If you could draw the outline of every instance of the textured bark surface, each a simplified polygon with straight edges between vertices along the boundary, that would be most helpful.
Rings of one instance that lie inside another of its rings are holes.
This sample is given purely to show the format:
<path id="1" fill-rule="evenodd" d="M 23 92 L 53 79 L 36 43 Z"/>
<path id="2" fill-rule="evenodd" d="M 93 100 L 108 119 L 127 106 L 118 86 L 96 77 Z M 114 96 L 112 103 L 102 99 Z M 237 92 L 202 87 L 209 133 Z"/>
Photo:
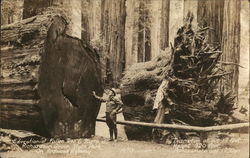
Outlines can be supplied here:
<path id="1" fill-rule="evenodd" d="M 234 63 L 239 64 L 240 54 L 240 6 L 241 2 L 240 1 L 230 0 L 225 0 L 224 7 L 223 29 L 222 40 L 223 47 L 222 49 L 223 53 L 222 57 L 222 61 Z M 232 90 L 235 95 L 238 96 L 238 89 L 239 67 L 236 65 L 228 65 L 224 66 L 224 69 L 229 72 L 234 72 L 226 77 L 222 87 L 225 91 L 229 91 Z"/>
<path id="2" fill-rule="evenodd" d="M 46 37 L 48 28 L 51 23 L 51 15 L 42 15 L 26 19 L 18 23 L 1 26 L 1 51 L 0 55 L 1 65 L 0 71 L 1 75 L 0 80 L 0 120 L 2 128 L 21 129 L 32 131 L 41 134 L 48 135 L 43 124 L 42 118 L 40 114 L 41 110 L 38 106 L 39 98 L 37 90 L 37 86 L 41 59 L 41 55 L 44 51 L 44 40 Z"/>
<path id="3" fill-rule="evenodd" d="M 160 37 L 160 49 L 165 50 L 169 45 L 169 17 L 170 19 L 169 14 L 170 4 L 170 0 L 163 0 L 162 3 L 161 8 L 162 6 L 161 12 L 161 16 L 162 20 L 161 20 Z"/>
<path id="4" fill-rule="evenodd" d="M 123 113 L 125 120 L 131 121 L 150 122 L 154 121 L 155 114 L 152 110 L 154 102 L 154 100 L 157 90 L 161 83 L 164 77 L 165 72 L 168 68 L 170 60 L 169 51 L 168 53 L 159 56 L 148 62 L 135 64 L 126 71 L 124 76 L 121 81 L 121 91 L 122 101 L 124 102 Z M 150 140 L 152 137 L 152 129 L 145 127 L 141 127 L 125 126 L 125 131 L 127 135 L 128 139 L 146 140 Z"/>
<path id="5" fill-rule="evenodd" d="M 118 84 L 120 78 L 123 71 L 125 67 L 125 41 L 124 37 L 125 31 L 125 0 L 105 0 L 101 2 L 102 13 L 102 17 L 101 26 L 103 47 L 103 53 L 108 57 L 106 60 L 106 69 L 109 69 L 112 74 L 114 82 L 110 81 L 110 84 L 113 86 Z"/>
<path id="6" fill-rule="evenodd" d="M 151 33 L 150 26 L 151 22 L 150 11 L 148 5 L 149 7 L 150 2 L 149 0 L 139 1 L 139 6 L 138 10 L 139 14 L 138 25 L 138 53 L 137 58 L 138 62 L 142 62 L 149 61 L 151 58 L 151 39 L 150 41 Z"/>
<path id="7" fill-rule="evenodd" d="M 100 76 L 99 58 L 94 50 L 85 42 L 64 34 L 67 27 L 66 22 L 61 16 L 49 15 L 41 15 L 33 17 L 12 25 L 2 26 L 1 35 L 1 73 L 0 84 L 1 88 L 0 93 L 0 120 L 2 128 L 20 129 L 32 131 L 37 133 L 54 137 L 71 137 L 75 138 L 82 137 L 89 137 L 94 133 L 95 121 L 100 105 L 93 97 L 91 93 L 94 89 L 100 95 L 102 91 Z"/>
<path id="8" fill-rule="evenodd" d="M 244 0 L 242 1 L 241 1 L 240 26 L 241 26 L 240 31 L 240 36 L 241 34 L 240 41 L 240 65 L 241 65 L 246 68 L 239 68 L 239 93 L 238 91 L 239 97 L 239 105 L 244 107 L 247 109 L 248 109 L 249 101 L 249 84 L 250 86 L 249 77 L 250 77 L 249 73 L 249 62 L 250 64 L 249 57 L 250 59 L 249 53 L 250 49 L 249 45 L 250 41 L 249 24 L 250 20 L 249 22 L 250 9 L 249 2 L 250 1 Z"/>
<path id="9" fill-rule="evenodd" d="M 125 67 L 126 69 L 128 68 L 138 61 L 137 57 L 138 55 L 137 49 L 138 41 L 138 33 L 137 35 L 138 30 L 138 26 L 136 21 L 138 20 L 139 16 L 137 9 L 139 6 L 139 1 L 137 0 L 127 0 L 126 3 L 126 12 L 125 37 L 125 55 L 126 63 Z"/>
<path id="10" fill-rule="evenodd" d="M 184 0 L 170 0 L 170 4 L 169 15 L 170 19 L 169 17 L 169 42 L 170 42 L 174 43 L 174 39 L 176 35 L 176 33 L 181 25 L 183 24 L 184 12 Z"/>
<path id="11" fill-rule="evenodd" d="M 223 21 L 224 7 L 224 1 L 226 0 L 211 0 L 207 1 L 198 1 L 198 7 L 197 14 L 199 15 L 197 21 L 198 19 L 198 25 L 201 27 L 208 27 L 211 29 L 209 30 L 208 31 L 208 40 L 210 44 L 214 45 L 218 46 L 217 45 L 221 46 L 222 38 Z"/>

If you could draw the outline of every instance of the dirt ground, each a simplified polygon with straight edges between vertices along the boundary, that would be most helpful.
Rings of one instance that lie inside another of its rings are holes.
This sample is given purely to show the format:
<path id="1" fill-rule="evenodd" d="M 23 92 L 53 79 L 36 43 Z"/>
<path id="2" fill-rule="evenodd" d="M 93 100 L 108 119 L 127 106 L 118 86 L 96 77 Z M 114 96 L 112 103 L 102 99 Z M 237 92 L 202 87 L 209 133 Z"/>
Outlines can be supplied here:
<path id="1" fill-rule="evenodd" d="M 152 142 L 134 141 L 121 140 L 121 139 L 116 142 L 109 142 L 107 138 L 96 136 L 90 139 L 79 139 L 63 141 L 53 141 L 53 140 L 49 143 L 39 145 L 30 150 L 24 150 L 20 149 L 17 151 L 12 151 L 8 152 L 0 153 L 2 158 L 59 158 L 63 157 L 72 158 L 135 158 L 160 158 L 164 157 L 179 158 L 220 158 L 249 158 L 249 138 L 247 134 L 231 134 L 230 138 L 221 139 L 209 138 L 208 141 L 208 149 L 204 150 L 199 149 L 199 143 L 198 139 L 187 140 L 187 142 L 178 141 L 173 145 L 169 145 L 157 144 Z"/>

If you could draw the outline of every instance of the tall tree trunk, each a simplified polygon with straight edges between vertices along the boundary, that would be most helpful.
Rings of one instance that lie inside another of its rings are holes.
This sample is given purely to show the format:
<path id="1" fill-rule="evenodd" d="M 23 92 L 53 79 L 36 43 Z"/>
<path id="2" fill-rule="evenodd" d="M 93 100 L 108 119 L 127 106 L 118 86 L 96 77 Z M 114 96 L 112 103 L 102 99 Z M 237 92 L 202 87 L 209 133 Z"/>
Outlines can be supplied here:
<path id="1" fill-rule="evenodd" d="M 65 9 L 66 13 L 66 15 L 69 19 L 69 23 L 68 30 L 65 32 L 69 35 L 81 39 L 82 27 L 81 25 L 82 21 L 81 16 L 82 4 L 81 0 L 70 0 L 72 1 L 67 0 L 63 0 L 63 8 Z"/>
<path id="2" fill-rule="evenodd" d="M 81 38 L 86 41 L 90 42 L 90 33 L 89 28 L 90 30 L 89 23 L 89 12 L 94 8 L 90 8 L 90 1 L 88 0 L 82 0 L 82 5 L 81 3 L 82 9 L 82 14 L 81 12 L 82 17 L 81 22 L 82 20 L 82 27 L 81 25 L 82 29 Z"/>
<path id="3" fill-rule="evenodd" d="M 126 0 L 126 15 L 125 34 L 125 45 L 126 65 L 125 64 L 126 69 L 128 68 L 138 61 L 137 57 L 138 55 L 138 32 L 138 26 L 137 22 L 139 18 L 139 12 L 137 11 L 139 7 L 139 1 L 137 0 Z"/>
<path id="4" fill-rule="evenodd" d="M 244 106 L 245 108 L 249 108 L 247 107 L 249 104 L 249 61 L 249 49 L 250 51 L 249 44 L 250 43 L 249 36 L 250 36 L 249 23 L 250 14 L 249 9 L 250 9 L 248 0 L 242 0 L 241 3 L 241 8 L 240 19 L 241 23 L 240 37 L 241 35 L 240 44 L 240 66 L 241 64 L 244 68 L 239 67 L 239 106 Z"/>
<path id="5" fill-rule="evenodd" d="M 138 23 L 139 27 L 138 34 L 138 62 L 142 62 L 149 61 L 151 58 L 151 42 L 150 38 L 151 34 L 150 25 L 150 17 L 149 8 L 150 0 L 140 0 L 139 7 L 139 19 Z"/>
<path id="6" fill-rule="evenodd" d="M 207 27 L 211 28 L 208 30 L 208 39 L 209 43 L 215 46 L 219 46 L 220 47 L 222 40 L 223 19 L 224 9 L 224 1 L 226 0 L 207 0 L 203 1 L 198 1 L 198 7 L 197 14 L 199 15 L 198 18 L 198 26 L 202 28 L 203 27 Z"/>
<path id="7" fill-rule="evenodd" d="M 223 29 L 222 39 L 223 43 L 223 53 L 222 60 L 226 62 L 230 62 L 234 63 L 239 64 L 240 54 L 240 4 L 241 4 L 239 0 L 225 0 L 224 4 L 224 8 Z M 238 96 L 238 87 L 239 69 L 237 65 L 227 65 L 223 68 L 228 72 L 232 72 L 232 74 L 225 77 L 225 81 L 223 85 L 224 91 L 228 91 L 232 90 L 235 95 Z"/>
<path id="8" fill-rule="evenodd" d="M 140 1 L 130 0 L 126 0 L 126 31 L 125 35 L 126 43 L 126 68 L 129 68 L 133 64 L 137 62 L 143 62 L 148 61 L 160 54 L 161 50 L 163 50 L 168 47 L 169 39 L 169 16 L 170 0 L 149 0 L 145 1 L 141 0 Z"/>
<path id="9" fill-rule="evenodd" d="M 185 19 L 189 11 L 190 12 L 193 14 L 194 18 L 192 23 L 192 27 L 194 30 L 197 29 L 197 22 L 198 14 L 197 16 L 198 4 L 199 0 L 184 0 L 184 17 Z"/>
<path id="10" fill-rule="evenodd" d="M 172 44 L 174 41 L 174 39 L 176 35 L 177 31 L 183 23 L 184 7 L 184 0 L 170 0 L 170 8 L 169 13 L 170 11 L 169 15 L 170 13 L 169 18 L 170 16 L 169 23 L 169 40 Z"/>
<path id="11" fill-rule="evenodd" d="M 166 35 L 166 31 L 165 23 L 162 23 L 163 19 L 165 19 L 166 21 L 168 14 L 168 10 L 165 10 L 164 14 L 162 14 L 163 10 L 167 6 L 163 6 L 163 3 L 165 3 L 169 0 L 163 0 L 165 1 L 159 0 L 151 0 L 149 6 L 148 5 L 149 11 L 149 20 L 148 20 L 150 32 L 150 39 L 149 39 L 151 47 L 151 52 L 147 54 L 151 55 L 150 56 L 149 60 L 150 60 L 160 54 L 160 52 L 161 38 L 165 38 L 164 35 Z M 165 29 L 164 32 L 161 28 L 161 27 L 165 27 L 162 29 Z M 163 34 L 161 37 L 161 31 L 163 31 Z"/>
<path id="12" fill-rule="evenodd" d="M 87 10 L 88 10 L 88 29 L 91 44 L 97 47 L 97 48 L 101 46 L 101 16 L 101 0 L 94 0 L 90 1 L 88 0 L 89 2 L 88 8 L 84 9 Z"/>
<path id="13" fill-rule="evenodd" d="M 137 58 L 138 62 L 144 62 L 145 60 L 145 18 L 144 14 L 145 10 L 145 3 L 144 1 L 140 1 L 139 4 L 139 12 L 138 27 L 139 27 L 138 30 L 138 54 Z"/>
<path id="14" fill-rule="evenodd" d="M 125 41 L 124 37 L 125 31 L 125 0 L 105 0 L 103 1 L 102 2 L 102 21 L 101 25 L 102 33 L 102 38 L 104 46 L 103 52 L 106 54 L 109 59 L 110 63 L 110 67 L 114 82 L 113 85 L 114 86 L 118 84 L 120 78 L 123 71 L 125 67 Z"/>
<path id="15" fill-rule="evenodd" d="M 105 83 L 111 86 L 114 86 L 114 83 L 118 81 L 121 76 L 122 71 L 124 70 L 125 62 L 125 5 L 125 1 L 121 1 L 105 0 L 106 1 L 98 0 L 92 0 L 94 1 L 87 0 L 82 1 L 82 18 L 83 22 L 82 27 L 83 32 L 82 33 L 83 38 L 87 39 L 91 44 L 94 47 L 100 52 L 102 69 L 102 78 Z"/>
<path id="16" fill-rule="evenodd" d="M 161 18 L 163 20 L 161 20 L 160 37 L 160 47 L 163 51 L 164 50 L 169 46 L 169 16 L 170 4 L 170 0 L 162 0 Z"/>

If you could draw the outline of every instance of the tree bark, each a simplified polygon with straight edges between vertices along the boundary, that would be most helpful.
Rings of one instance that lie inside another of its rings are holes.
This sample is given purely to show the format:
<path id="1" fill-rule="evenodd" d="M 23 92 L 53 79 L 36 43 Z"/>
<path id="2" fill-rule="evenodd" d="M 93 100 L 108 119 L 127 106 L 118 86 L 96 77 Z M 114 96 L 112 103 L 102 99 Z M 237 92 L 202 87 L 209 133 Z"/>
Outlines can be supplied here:
<path id="1" fill-rule="evenodd" d="M 165 7 L 168 7 L 163 3 L 167 3 L 169 1 L 155 0 L 150 0 L 149 7 L 148 5 L 149 10 L 149 14 L 148 26 L 146 24 L 146 27 L 149 27 L 150 31 L 149 37 L 151 37 L 147 40 L 149 40 L 150 48 L 151 49 L 150 53 L 146 53 L 148 57 L 147 60 L 150 60 L 154 58 L 160 54 L 161 52 L 160 48 L 161 46 L 161 38 L 165 39 L 164 35 L 166 35 L 168 29 L 165 28 L 167 27 L 164 27 L 163 20 L 167 18 L 169 11 L 170 10 L 164 10 Z M 166 29 L 166 30 L 163 31 L 162 29 Z M 163 14 L 163 10 L 165 11 Z M 163 35 L 160 34 L 162 33 Z M 162 28 L 163 26 L 164 28 Z M 165 22 L 166 24 L 166 21 Z"/>
<path id="2" fill-rule="evenodd" d="M 1 31 L 1 56 L 0 99 L 0 116 L 1 128 L 6 128 L 28 130 L 40 134 L 53 137 L 70 138 L 89 137 L 94 134 L 95 124 L 95 120 L 99 111 L 100 103 L 93 98 L 92 91 L 94 90 L 101 96 L 102 90 L 99 60 L 97 54 L 87 43 L 76 38 L 71 37 L 65 34 L 67 25 L 65 19 L 55 14 L 46 14 L 33 17 L 11 25 L 2 26 Z"/>
<path id="3" fill-rule="evenodd" d="M 239 106 L 242 106 L 248 109 L 249 101 L 249 64 L 250 62 L 249 57 L 250 49 L 249 45 L 250 41 L 250 33 L 249 24 L 250 14 L 249 9 L 250 11 L 249 1 L 247 0 L 243 0 L 242 2 L 241 0 L 241 4 L 240 23 L 241 24 L 240 33 L 241 37 L 240 42 L 240 66 L 241 64 L 244 68 L 239 67 Z"/>
<path id="4" fill-rule="evenodd" d="M 138 36 L 137 31 L 138 33 L 138 27 L 137 22 L 139 18 L 139 14 L 137 10 L 138 10 L 139 6 L 139 1 L 137 0 L 126 0 L 126 15 L 125 34 L 125 47 L 126 63 L 125 68 L 127 69 L 133 65 L 133 64 L 137 63 L 138 59 L 137 60 L 138 52 Z"/>
<path id="5" fill-rule="evenodd" d="M 221 48 L 222 38 L 223 21 L 224 9 L 224 1 L 226 0 L 209 0 L 205 1 L 198 1 L 198 7 L 197 14 L 199 15 L 197 21 L 198 19 L 198 26 L 202 28 L 204 27 L 208 27 L 210 28 L 208 31 L 208 40 L 211 45 L 218 46 Z"/>
<path id="6" fill-rule="evenodd" d="M 66 16 L 69 20 L 68 19 L 69 24 L 68 25 L 68 29 L 66 31 L 67 34 L 73 37 L 77 37 L 77 38 L 81 39 L 82 27 L 82 19 L 81 15 L 82 5 L 82 1 L 80 0 L 71 0 L 73 1 L 66 0 L 62 0 L 60 1 L 62 6 L 60 6 L 64 9 Z M 53 3 L 52 6 L 54 5 Z"/>
<path id="7" fill-rule="evenodd" d="M 138 54 L 137 59 L 138 57 L 138 62 L 142 62 L 149 61 L 151 58 L 151 37 L 150 22 L 151 24 L 150 17 L 150 13 L 149 8 L 150 0 L 146 0 L 144 1 L 140 1 L 139 4 L 139 15 L 138 28 L 139 26 L 138 35 Z"/>
<path id="8" fill-rule="evenodd" d="M 125 71 L 124 76 L 121 81 L 121 95 L 123 103 L 124 103 L 123 110 L 124 119 L 128 121 L 154 122 L 155 114 L 152 110 L 153 110 L 154 99 L 158 88 L 164 78 L 164 74 L 169 67 L 170 59 L 170 52 L 168 52 L 164 55 L 160 55 L 151 61 L 140 63 L 135 64 Z M 127 135 L 128 139 L 145 140 L 152 140 L 152 128 L 145 128 L 125 126 L 125 131 Z"/>
<path id="9" fill-rule="evenodd" d="M 102 2 L 102 24 L 101 22 L 102 38 L 104 46 L 104 47 L 103 51 L 108 58 L 107 61 L 109 61 L 108 66 L 110 63 L 110 68 L 113 77 L 114 83 L 111 83 L 111 86 L 117 86 L 122 73 L 125 67 L 125 37 L 124 39 L 125 31 L 125 0 L 105 0 L 103 1 Z"/>
<path id="10" fill-rule="evenodd" d="M 90 42 L 90 33 L 89 28 L 90 30 L 89 23 L 89 12 L 94 8 L 90 8 L 90 4 L 89 0 L 83 0 L 81 6 L 81 17 L 82 15 L 81 19 L 82 23 L 81 24 L 82 30 L 81 34 L 81 38 L 86 41 Z"/>
<path id="11" fill-rule="evenodd" d="M 184 0 L 184 7 L 183 16 L 185 19 L 189 11 L 190 12 L 193 14 L 194 18 L 192 22 L 192 27 L 195 31 L 197 28 L 197 24 L 198 14 L 199 16 L 198 11 L 198 6 L 199 0 Z"/>
<path id="12" fill-rule="evenodd" d="M 164 50 L 169 46 L 169 15 L 170 11 L 169 13 L 170 5 L 170 0 L 162 0 L 161 19 L 163 20 L 161 20 L 160 37 L 160 47 L 163 51 Z"/>
<path id="13" fill-rule="evenodd" d="M 155 57 L 159 55 L 162 51 L 168 47 L 169 39 L 169 13 L 170 1 L 166 0 L 153 0 L 141 1 L 128 0 L 126 3 L 126 28 L 125 38 L 126 40 L 126 68 L 129 68 L 133 64 L 139 62 L 143 62 L 151 60 Z"/>
<path id="14" fill-rule="evenodd" d="M 169 41 L 172 43 L 174 43 L 174 39 L 176 35 L 178 30 L 183 23 L 184 7 L 184 0 L 170 0 L 170 6 L 169 15 L 170 13 L 169 18 L 170 16 L 169 23 Z"/>
<path id="15" fill-rule="evenodd" d="M 240 54 L 240 5 L 240 1 L 236 0 L 225 0 L 224 4 L 224 8 L 223 29 L 222 39 L 223 43 L 223 51 L 222 60 L 226 62 L 230 62 L 239 64 Z M 234 72 L 230 75 L 227 75 L 223 84 L 222 83 L 224 91 L 233 91 L 233 92 L 237 97 L 238 95 L 238 87 L 239 69 L 237 65 L 226 65 L 228 66 L 224 66 L 224 69 L 229 72 Z"/>

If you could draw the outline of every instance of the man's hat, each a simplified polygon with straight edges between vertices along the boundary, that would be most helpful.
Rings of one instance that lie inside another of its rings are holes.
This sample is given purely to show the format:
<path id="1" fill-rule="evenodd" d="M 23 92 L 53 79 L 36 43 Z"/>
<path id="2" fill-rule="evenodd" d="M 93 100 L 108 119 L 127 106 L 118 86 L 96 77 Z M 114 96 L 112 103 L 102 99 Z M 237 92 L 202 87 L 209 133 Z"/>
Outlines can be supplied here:
<path id="1" fill-rule="evenodd" d="M 111 90 L 114 96 L 116 95 L 114 88 L 109 88 L 110 92 Z"/>

